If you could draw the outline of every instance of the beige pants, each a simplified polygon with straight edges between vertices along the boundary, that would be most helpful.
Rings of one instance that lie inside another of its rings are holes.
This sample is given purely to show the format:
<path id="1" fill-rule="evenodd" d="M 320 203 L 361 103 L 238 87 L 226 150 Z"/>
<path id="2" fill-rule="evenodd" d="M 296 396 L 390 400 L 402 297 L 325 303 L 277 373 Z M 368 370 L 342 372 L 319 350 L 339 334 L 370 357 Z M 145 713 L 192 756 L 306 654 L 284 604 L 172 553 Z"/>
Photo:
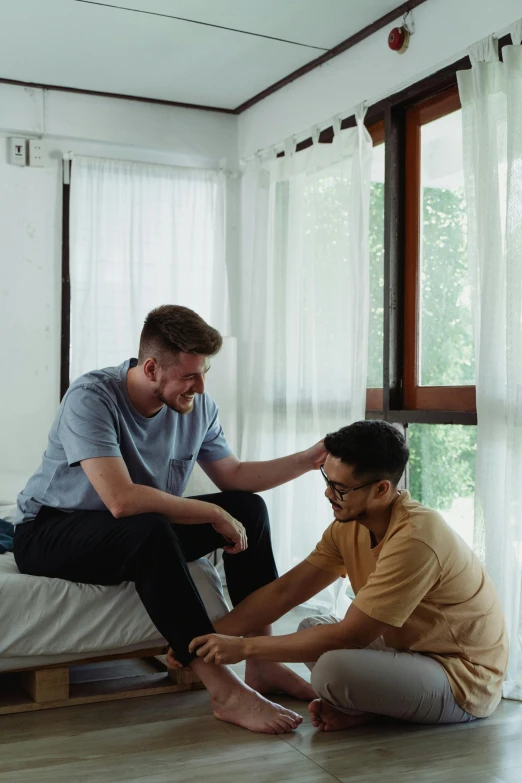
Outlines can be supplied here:
<path id="1" fill-rule="evenodd" d="M 368 713 L 383 715 L 411 722 L 427 724 L 465 723 L 476 719 L 464 711 L 456 702 L 443 667 L 436 661 L 428 656 L 413 652 L 402 652 L 386 647 L 381 637 L 365 649 L 334 650 L 323 654 L 316 663 L 307 664 L 312 671 L 311 683 L 318 696 L 342 712 L 353 715 Z M 332 616 L 319 616 L 305 619 L 299 624 L 299 630 L 322 624 L 339 622 L 339 618 Z"/>

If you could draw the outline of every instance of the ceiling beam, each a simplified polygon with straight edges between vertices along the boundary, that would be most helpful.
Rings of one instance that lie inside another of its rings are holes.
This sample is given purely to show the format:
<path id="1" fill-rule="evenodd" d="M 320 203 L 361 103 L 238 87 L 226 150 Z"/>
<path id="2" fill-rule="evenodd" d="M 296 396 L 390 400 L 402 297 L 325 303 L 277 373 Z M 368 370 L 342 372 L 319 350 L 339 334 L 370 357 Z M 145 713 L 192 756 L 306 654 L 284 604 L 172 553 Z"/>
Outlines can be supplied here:
<path id="1" fill-rule="evenodd" d="M 149 103 L 182 108 L 215 112 L 229 114 L 236 114 L 236 110 L 232 109 L 173 101 L 118 93 L 114 93 L 61 86 L 28 82 L 4 78 L 0 78 L 0 84 L 9 84 L 29 88 L 58 91 L 89 95 Z"/>
<path id="2" fill-rule="evenodd" d="M 405 2 L 348 38 L 322 55 L 308 63 L 241 104 L 234 110 L 236 114 L 240 114 L 290 83 L 322 65 L 353 47 L 400 17 L 406 14 L 422 4 L 428 0 L 410 0 Z"/>

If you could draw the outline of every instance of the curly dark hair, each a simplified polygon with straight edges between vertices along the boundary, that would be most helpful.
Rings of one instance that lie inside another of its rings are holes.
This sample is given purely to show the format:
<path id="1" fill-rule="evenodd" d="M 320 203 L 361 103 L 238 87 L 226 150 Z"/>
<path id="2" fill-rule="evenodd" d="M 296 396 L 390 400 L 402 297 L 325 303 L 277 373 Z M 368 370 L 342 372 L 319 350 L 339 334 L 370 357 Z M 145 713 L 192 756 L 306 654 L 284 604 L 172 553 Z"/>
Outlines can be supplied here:
<path id="1" fill-rule="evenodd" d="M 143 364 L 147 358 L 154 358 L 162 365 L 166 365 L 175 360 L 177 355 L 182 352 L 210 356 L 214 356 L 222 346 L 222 338 L 219 332 L 204 321 L 199 315 L 189 308 L 177 305 L 162 305 L 151 311 L 146 317 L 140 339 L 138 363 Z"/>
<path id="2" fill-rule="evenodd" d="M 365 480 L 373 478 L 390 480 L 393 485 L 397 486 L 403 474 L 409 458 L 409 452 L 404 438 L 397 428 L 384 421 L 378 420 L 369 420 L 356 422 L 326 436 L 324 442 L 326 450 L 333 456 L 340 459 L 344 463 L 353 467 L 354 476 Z"/>

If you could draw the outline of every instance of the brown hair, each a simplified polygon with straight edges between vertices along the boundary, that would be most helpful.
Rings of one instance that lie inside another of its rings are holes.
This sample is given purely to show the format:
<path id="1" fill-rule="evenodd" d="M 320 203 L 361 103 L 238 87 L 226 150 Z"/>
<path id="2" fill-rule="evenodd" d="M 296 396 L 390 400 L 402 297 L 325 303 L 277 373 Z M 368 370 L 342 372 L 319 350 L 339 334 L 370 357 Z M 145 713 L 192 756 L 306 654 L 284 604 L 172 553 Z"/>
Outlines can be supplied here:
<path id="1" fill-rule="evenodd" d="M 211 356 L 215 355 L 220 349 L 222 345 L 222 338 L 219 332 L 204 321 L 199 315 L 189 308 L 177 305 L 163 305 L 151 311 L 146 317 L 140 338 L 138 363 L 143 364 L 147 358 L 154 358 L 163 366 L 170 364 L 177 354 L 181 352 Z"/>

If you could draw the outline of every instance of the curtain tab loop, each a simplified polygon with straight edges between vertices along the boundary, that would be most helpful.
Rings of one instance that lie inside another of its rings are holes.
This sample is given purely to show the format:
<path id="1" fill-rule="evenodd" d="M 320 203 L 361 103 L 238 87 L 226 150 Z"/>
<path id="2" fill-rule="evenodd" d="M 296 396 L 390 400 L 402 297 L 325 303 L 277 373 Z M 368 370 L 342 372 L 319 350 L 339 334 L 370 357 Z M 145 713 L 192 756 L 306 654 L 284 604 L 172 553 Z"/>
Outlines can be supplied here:
<path id="1" fill-rule="evenodd" d="M 498 49 L 498 40 L 494 35 L 490 35 L 472 45 L 468 48 L 468 52 L 472 66 L 480 62 L 498 62 L 499 58 Z"/>
<path id="2" fill-rule="evenodd" d="M 363 125 L 368 106 L 367 102 L 364 101 L 356 106 L 354 114 L 355 114 L 355 118 L 357 126 Z"/>
<path id="3" fill-rule="evenodd" d="M 341 116 L 337 115 L 333 117 L 332 121 L 332 125 L 334 133 L 335 137 L 336 136 L 340 133 L 341 127 L 341 121 L 342 123 Z"/>
<path id="4" fill-rule="evenodd" d="M 296 139 L 295 135 L 294 135 L 285 140 L 284 147 L 285 157 L 293 155 L 295 153 L 296 145 Z"/>
<path id="5" fill-rule="evenodd" d="M 522 45 L 522 19 L 513 23 L 510 27 L 510 32 L 512 40 L 513 45 Z"/>
<path id="6" fill-rule="evenodd" d="M 316 145 L 319 141 L 320 131 L 319 127 L 316 125 L 312 127 L 311 132 L 311 137 L 314 145 Z"/>

